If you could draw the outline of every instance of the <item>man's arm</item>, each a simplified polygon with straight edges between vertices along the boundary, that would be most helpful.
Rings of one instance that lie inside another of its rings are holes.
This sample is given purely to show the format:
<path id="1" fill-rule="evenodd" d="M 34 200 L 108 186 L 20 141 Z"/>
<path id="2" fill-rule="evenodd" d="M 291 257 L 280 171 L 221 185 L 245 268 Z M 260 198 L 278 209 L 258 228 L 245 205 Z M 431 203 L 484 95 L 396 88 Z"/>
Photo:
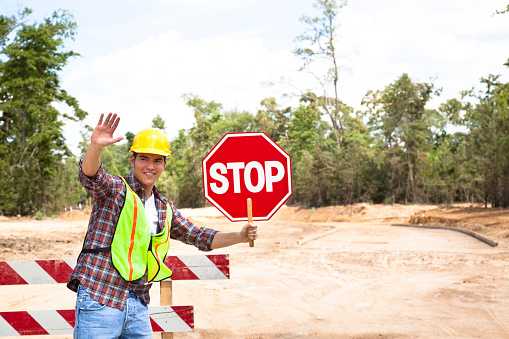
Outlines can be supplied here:
<path id="1" fill-rule="evenodd" d="M 120 119 L 116 114 L 109 113 L 103 123 L 104 114 L 101 114 L 99 121 L 91 136 L 91 141 L 82 162 L 82 172 L 86 175 L 90 177 L 94 176 L 97 172 L 100 166 L 100 154 L 103 148 L 107 146 L 118 142 L 124 139 L 123 137 L 112 137 L 119 123 Z"/>
<path id="2" fill-rule="evenodd" d="M 247 223 L 240 232 L 229 232 L 227 233 L 223 232 L 219 232 L 215 234 L 211 245 L 211 249 L 216 249 L 229 246 L 240 243 L 245 243 L 251 240 L 256 240 L 258 236 L 257 233 L 257 226 L 251 223 Z"/>
<path id="3" fill-rule="evenodd" d="M 197 226 L 188 219 L 184 218 L 172 203 L 173 218 L 172 216 L 172 226 L 170 229 L 170 234 L 171 238 L 196 247 L 202 251 L 207 251 L 246 242 L 257 239 L 257 226 L 251 223 L 247 223 L 240 232 L 219 232 L 213 229 Z"/>

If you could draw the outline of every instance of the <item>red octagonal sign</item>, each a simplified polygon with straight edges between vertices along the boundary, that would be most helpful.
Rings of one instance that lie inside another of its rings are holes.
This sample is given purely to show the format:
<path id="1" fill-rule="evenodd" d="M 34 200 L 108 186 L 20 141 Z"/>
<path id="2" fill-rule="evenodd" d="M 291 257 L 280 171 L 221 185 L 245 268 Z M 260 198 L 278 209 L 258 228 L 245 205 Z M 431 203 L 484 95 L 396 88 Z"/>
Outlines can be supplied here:
<path id="1" fill-rule="evenodd" d="M 252 201 L 252 210 L 253 220 L 269 220 L 281 206 L 285 203 L 292 193 L 291 170 L 291 163 L 290 156 L 263 132 L 254 132 L 252 133 L 228 133 L 222 138 L 202 161 L 203 181 L 205 198 L 217 208 L 231 221 L 241 221 L 248 220 L 246 202 L 249 197 Z"/>

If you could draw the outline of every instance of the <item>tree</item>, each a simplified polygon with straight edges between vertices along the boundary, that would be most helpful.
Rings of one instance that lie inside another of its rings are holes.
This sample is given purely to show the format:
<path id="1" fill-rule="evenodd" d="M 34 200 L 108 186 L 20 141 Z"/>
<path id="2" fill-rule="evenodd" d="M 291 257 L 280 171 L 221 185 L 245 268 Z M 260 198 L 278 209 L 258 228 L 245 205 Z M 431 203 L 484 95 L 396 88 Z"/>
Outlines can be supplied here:
<path id="1" fill-rule="evenodd" d="M 152 127 L 155 128 L 161 129 L 163 131 L 167 130 L 166 129 L 166 124 L 164 119 L 158 114 L 152 121 Z"/>
<path id="2" fill-rule="evenodd" d="M 464 111 L 464 121 L 470 133 L 470 147 L 471 157 L 475 158 L 476 171 L 481 175 L 484 193 L 485 207 L 490 201 L 493 207 L 509 207 L 509 196 L 507 178 L 509 167 L 509 158 L 506 153 L 509 145 L 509 137 L 507 132 L 509 128 L 509 85 L 500 83 L 499 76 L 491 75 L 480 80 L 486 89 L 477 93 L 472 90 L 463 92 L 464 97 L 475 101 L 466 103 L 461 107 Z"/>
<path id="3" fill-rule="evenodd" d="M 254 121 L 256 125 L 255 129 L 258 131 L 263 131 L 272 139 L 278 143 L 287 146 L 289 145 L 288 133 L 287 132 L 289 120 L 289 115 L 291 108 L 289 107 L 283 110 L 279 109 L 275 97 L 270 97 L 268 98 L 264 98 L 260 103 L 262 107 L 257 114 Z"/>
<path id="4" fill-rule="evenodd" d="M 83 120 L 87 113 L 80 109 L 78 101 L 61 88 L 58 74 L 66 64 L 69 58 L 79 55 L 64 49 L 64 39 L 74 39 L 76 25 L 68 12 L 59 10 L 39 24 L 21 24 L 16 28 L 17 24 L 7 18 L 0 16 L 4 31 L 4 39 L 8 38 L 5 34 L 6 21 L 15 35 L 12 41 L 6 41 L 0 52 L 4 57 L 0 62 L 0 179 L 3 188 L 0 192 L 0 212 L 10 215 L 15 214 L 28 214 L 41 209 L 44 203 L 51 198 L 48 186 L 51 180 L 58 174 L 59 164 L 72 154 L 66 145 L 63 133 L 64 119 Z M 51 105 L 55 102 L 63 102 L 74 110 L 73 116 L 61 112 Z M 25 10 L 23 16 L 31 11 Z"/>
<path id="5" fill-rule="evenodd" d="M 193 109 L 195 120 L 194 126 L 189 130 L 188 139 L 185 140 L 188 144 L 186 148 L 181 150 L 181 178 L 178 194 L 180 205 L 188 207 L 202 207 L 205 202 L 202 192 L 203 190 L 201 166 L 201 162 L 208 152 L 222 136 L 214 129 L 214 125 L 219 123 L 224 117 L 222 110 L 222 105 L 213 101 L 208 102 L 197 96 L 192 94 L 186 94 L 183 97 L 187 105 Z"/>
<path id="6" fill-rule="evenodd" d="M 21 10 L 15 15 L 9 17 L 5 16 L 0 16 L 0 45 L 4 45 L 7 39 L 8 35 L 12 32 L 22 24 L 21 20 L 22 20 L 33 12 L 29 8 L 25 8 Z"/>
<path id="7" fill-rule="evenodd" d="M 132 146 L 135 135 L 135 134 L 129 131 L 127 131 L 125 136 L 126 140 L 126 151 L 129 152 Z"/>
<path id="8" fill-rule="evenodd" d="M 342 103 L 339 99 L 338 89 L 338 85 L 340 74 L 340 69 L 337 48 L 337 29 L 339 28 L 338 17 L 339 12 L 346 4 L 347 0 L 316 0 L 313 6 L 321 11 L 321 16 L 312 17 L 304 16 L 299 20 L 308 26 L 306 30 L 303 34 L 297 36 L 296 41 L 304 45 L 295 49 L 294 54 L 302 59 L 305 63 L 300 70 L 307 70 L 316 78 L 320 85 L 322 91 L 322 95 L 318 96 L 320 109 L 329 116 L 333 127 L 333 131 L 339 147 L 340 141 L 340 133 L 343 129 L 341 110 Z M 311 69 L 312 64 L 323 61 L 326 65 L 327 70 L 323 73 L 319 74 Z M 329 95 L 328 88 L 332 82 L 333 88 L 333 94 Z"/>
<path id="9" fill-rule="evenodd" d="M 184 203 L 184 198 L 180 196 L 180 192 L 184 190 L 184 183 L 186 179 L 186 171 L 188 170 L 186 166 L 186 151 L 189 146 L 189 138 L 185 130 L 181 129 L 177 137 L 171 140 L 171 157 L 167 160 L 167 164 L 165 170 L 159 180 L 157 187 L 164 195 L 180 206 L 186 206 Z M 186 196 L 185 192 L 183 196 Z"/>
<path id="10" fill-rule="evenodd" d="M 369 91 L 362 103 L 368 107 L 367 114 L 369 118 L 368 126 L 377 138 L 387 157 L 387 161 L 391 172 L 391 188 L 393 194 L 407 197 L 414 202 L 420 202 L 420 188 L 422 184 L 422 164 L 427 162 L 426 153 L 428 146 L 428 140 L 432 133 L 432 128 L 436 126 L 441 117 L 436 110 L 428 110 L 425 106 L 434 94 L 438 95 L 439 91 L 433 91 L 433 84 L 413 82 L 407 74 L 403 74 L 395 83 L 389 85 L 382 91 L 373 92 Z"/>
<path id="11" fill-rule="evenodd" d="M 293 111 L 292 114 L 288 133 L 290 142 L 290 151 L 294 157 L 299 157 L 302 152 L 306 151 L 312 154 L 315 148 L 315 145 L 319 142 L 322 135 L 320 132 L 321 122 L 320 115 L 315 106 L 313 105 L 301 105 Z"/>
<path id="12" fill-rule="evenodd" d="M 303 104 L 291 112 L 288 130 L 289 147 L 286 148 L 292 159 L 293 172 L 294 194 L 292 201 L 309 205 L 319 206 L 326 203 L 327 187 L 330 183 L 330 161 L 328 156 L 321 149 L 323 142 L 324 133 L 327 129 L 326 124 L 320 117 L 320 113 L 317 108 L 315 102 L 307 102 L 307 105 Z"/>
<path id="13" fill-rule="evenodd" d="M 345 120 L 344 141 L 338 159 L 333 168 L 335 173 L 334 177 L 330 180 L 331 186 L 328 200 L 334 203 L 340 203 L 349 204 L 357 202 L 373 201 L 380 202 L 380 198 L 377 195 L 379 185 L 385 181 L 381 180 L 376 180 L 379 175 L 374 157 L 375 152 L 370 149 L 373 139 L 369 134 L 366 126 L 359 117 L 349 117 Z"/>

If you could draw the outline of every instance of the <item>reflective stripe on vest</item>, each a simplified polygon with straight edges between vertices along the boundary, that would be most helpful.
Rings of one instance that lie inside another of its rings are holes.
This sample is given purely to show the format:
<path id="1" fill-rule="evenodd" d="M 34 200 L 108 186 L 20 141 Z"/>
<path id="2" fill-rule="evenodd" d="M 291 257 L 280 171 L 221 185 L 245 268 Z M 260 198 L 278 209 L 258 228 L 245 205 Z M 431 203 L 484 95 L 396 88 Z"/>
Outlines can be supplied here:
<path id="1" fill-rule="evenodd" d="M 167 215 L 162 232 L 152 236 L 150 234 L 150 228 L 145 213 L 142 201 L 137 194 L 133 192 L 128 183 L 122 178 L 127 188 L 125 201 L 115 231 L 111 245 L 111 255 L 113 264 L 122 277 L 127 281 L 131 281 L 139 279 L 148 271 L 147 282 L 164 280 L 172 275 L 171 270 L 164 264 L 164 260 L 169 249 L 170 227 L 170 221 L 172 218 L 172 210 L 169 204 L 167 204 Z"/>

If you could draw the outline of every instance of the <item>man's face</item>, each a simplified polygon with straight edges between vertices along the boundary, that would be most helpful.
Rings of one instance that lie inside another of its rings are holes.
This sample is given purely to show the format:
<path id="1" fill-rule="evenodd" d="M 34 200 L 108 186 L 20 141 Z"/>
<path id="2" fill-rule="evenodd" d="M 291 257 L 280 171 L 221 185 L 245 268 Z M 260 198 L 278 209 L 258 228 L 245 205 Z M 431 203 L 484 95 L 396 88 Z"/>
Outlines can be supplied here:
<path id="1" fill-rule="evenodd" d="M 130 159 L 132 168 L 134 169 L 134 173 L 136 177 L 140 182 L 145 190 L 149 189 L 151 190 L 157 180 L 163 171 L 165 167 L 166 163 L 166 159 L 164 156 L 152 154 L 144 153 L 138 153 L 137 156 L 131 155 Z"/>

